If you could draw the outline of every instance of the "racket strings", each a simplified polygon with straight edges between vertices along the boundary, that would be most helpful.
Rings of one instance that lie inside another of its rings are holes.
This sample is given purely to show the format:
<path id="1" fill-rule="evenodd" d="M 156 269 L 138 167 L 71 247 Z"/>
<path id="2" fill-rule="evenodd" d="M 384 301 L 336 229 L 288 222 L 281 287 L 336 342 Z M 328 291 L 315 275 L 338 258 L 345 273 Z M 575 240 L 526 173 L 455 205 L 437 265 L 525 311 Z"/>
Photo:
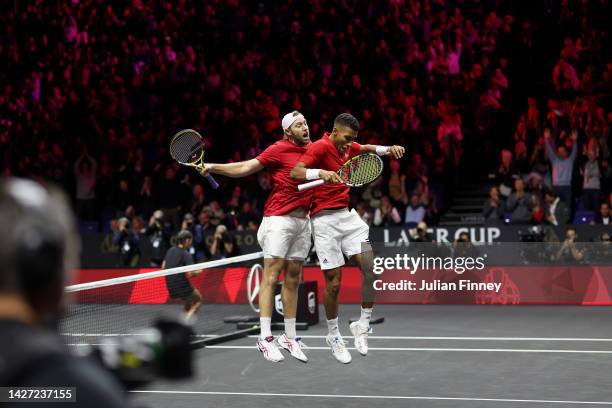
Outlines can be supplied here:
<path id="1" fill-rule="evenodd" d="M 341 177 L 346 184 L 357 186 L 370 183 L 378 178 L 382 171 L 383 165 L 379 157 L 371 154 L 362 154 L 354 158 L 343 167 Z"/>
<path id="2" fill-rule="evenodd" d="M 201 137 L 194 132 L 185 132 L 176 136 L 172 142 L 170 147 L 171 155 L 178 161 L 184 163 L 192 163 L 197 161 L 201 156 L 204 146 Z"/>

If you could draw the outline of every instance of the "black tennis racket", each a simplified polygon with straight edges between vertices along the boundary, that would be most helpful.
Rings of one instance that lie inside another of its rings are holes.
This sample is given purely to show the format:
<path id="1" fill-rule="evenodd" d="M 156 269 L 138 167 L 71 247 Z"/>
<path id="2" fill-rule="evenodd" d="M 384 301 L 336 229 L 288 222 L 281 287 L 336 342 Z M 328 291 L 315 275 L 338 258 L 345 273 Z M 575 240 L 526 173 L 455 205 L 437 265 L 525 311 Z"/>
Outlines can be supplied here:
<path id="1" fill-rule="evenodd" d="M 186 129 L 180 131 L 174 135 L 170 143 L 170 153 L 174 160 L 183 165 L 194 167 L 200 171 L 204 169 L 204 150 L 205 146 L 202 136 L 196 131 L 192 129 Z M 217 189 L 219 185 L 212 175 L 205 176 L 213 189 Z"/>

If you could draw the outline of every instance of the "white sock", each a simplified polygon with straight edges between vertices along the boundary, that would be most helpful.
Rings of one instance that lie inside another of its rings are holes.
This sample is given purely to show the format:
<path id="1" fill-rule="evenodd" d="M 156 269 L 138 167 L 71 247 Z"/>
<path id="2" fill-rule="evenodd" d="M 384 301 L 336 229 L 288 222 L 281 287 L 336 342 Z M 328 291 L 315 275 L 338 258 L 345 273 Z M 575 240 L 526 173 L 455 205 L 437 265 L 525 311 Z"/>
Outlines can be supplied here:
<path id="1" fill-rule="evenodd" d="M 374 308 L 365 308 L 361 307 L 361 313 L 360 318 L 358 324 L 361 326 L 365 328 L 369 328 L 370 324 L 371 317 L 373 309 Z"/>
<path id="2" fill-rule="evenodd" d="M 333 318 L 335 319 L 327 320 L 327 323 L 329 335 L 334 336 L 338 336 L 340 335 L 338 322 L 338 318 Z"/>
<path id="3" fill-rule="evenodd" d="M 271 317 L 260 317 L 260 339 L 264 339 L 267 337 L 272 336 L 271 329 Z"/>
<path id="4" fill-rule="evenodd" d="M 284 319 L 285 329 L 285 335 L 290 339 L 294 339 L 296 336 L 296 319 L 294 318 L 292 319 Z"/>

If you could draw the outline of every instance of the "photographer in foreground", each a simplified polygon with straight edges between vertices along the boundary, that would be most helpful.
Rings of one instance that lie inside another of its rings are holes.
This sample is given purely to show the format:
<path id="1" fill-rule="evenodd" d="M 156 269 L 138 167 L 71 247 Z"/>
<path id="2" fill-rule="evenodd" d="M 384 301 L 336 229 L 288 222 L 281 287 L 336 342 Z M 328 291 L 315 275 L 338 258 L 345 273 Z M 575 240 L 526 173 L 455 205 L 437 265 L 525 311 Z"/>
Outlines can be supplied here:
<path id="1" fill-rule="evenodd" d="M 76 407 L 103 408 L 127 407 L 123 390 L 113 377 L 93 360 L 71 355 L 65 348 L 56 332 L 57 319 L 60 313 L 68 270 L 74 268 L 78 250 L 74 226 L 64 196 L 54 189 L 46 190 L 34 182 L 16 179 L 3 179 L 0 183 L 0 296 L 0 359 L 3 363 L 0 367 L 0 387 L 74 387 L 76 402 L 67 405 Z M 16 401 L 15 406 L 24 407 L 31 401 Z"/>

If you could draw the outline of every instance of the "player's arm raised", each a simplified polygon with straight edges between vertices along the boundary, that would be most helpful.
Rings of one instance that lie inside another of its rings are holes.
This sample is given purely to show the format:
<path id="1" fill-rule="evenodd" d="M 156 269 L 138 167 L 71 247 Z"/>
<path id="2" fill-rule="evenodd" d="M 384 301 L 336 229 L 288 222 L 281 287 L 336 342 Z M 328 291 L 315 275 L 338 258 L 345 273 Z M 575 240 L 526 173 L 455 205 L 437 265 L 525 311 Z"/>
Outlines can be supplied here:
<path id="1" fill-rule="evenodd" d="M 248 176 L 260 171 L 265 167 L 256 159 L 251 159 L 245 161 L 221 164 L 217 163 L 205 163 L 204 168 L 200 173 L 201 175 L 206 176 L 211 173 L 225 176 L 233 178 L 239 178 Z"/>
<path id="2" fill-rule="evenodd" d="M 390 155 L 396 159 L 400 159 L 405 154 L 405 148 L 401 146 L 397 145 L 388 146 L 376 145 L 362 145 L 362 152 L 367 153 L 372 153 L 377 154 L 380 156 L 386 155 Z"/>
<path id="3" fill-rule="evenodd" d="M 309 180 L 322 179 L 328 183 L 336 184 L 343 183 L 337 173 L 321 169 L 310 169 L 306 168 L 306 164 L 303 162 L 298 162 L 291 172 L 292 179 L 302 181 Z"/>

